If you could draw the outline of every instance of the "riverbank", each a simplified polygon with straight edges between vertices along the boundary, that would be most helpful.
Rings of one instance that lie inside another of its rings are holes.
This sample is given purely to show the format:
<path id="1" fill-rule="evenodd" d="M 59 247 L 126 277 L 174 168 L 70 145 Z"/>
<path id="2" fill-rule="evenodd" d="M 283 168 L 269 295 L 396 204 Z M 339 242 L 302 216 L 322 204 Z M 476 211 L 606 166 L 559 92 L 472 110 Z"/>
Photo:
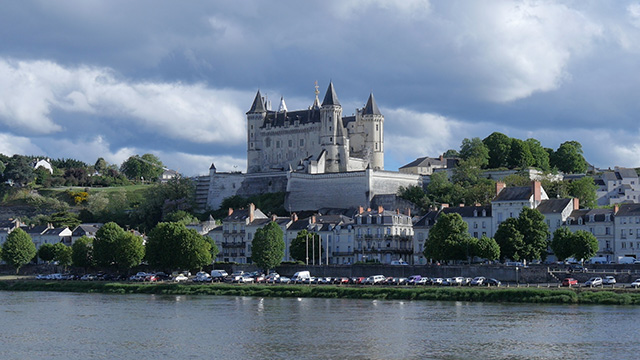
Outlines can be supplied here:
<path id="1" fill-rule="evenodd" d="M 139 283 L 60 281 L 45 282 L 41 281 L 0 281 L 0 291 L 43 291 L 120 294 L 156 294 L 179 295 L 213 295 L 267 297 L 336 298 L 394 300 L 426 300 L 449 301 L 529 303 L 640 305 L 640 292 L 574 289 L 512 288 L 474 288 L 386 287 L 348 287 L 332 285 L 315 286 L 285 285 L 264 285 L 210 284 L 204 285 L 161 283 L 155 284 Z"/>

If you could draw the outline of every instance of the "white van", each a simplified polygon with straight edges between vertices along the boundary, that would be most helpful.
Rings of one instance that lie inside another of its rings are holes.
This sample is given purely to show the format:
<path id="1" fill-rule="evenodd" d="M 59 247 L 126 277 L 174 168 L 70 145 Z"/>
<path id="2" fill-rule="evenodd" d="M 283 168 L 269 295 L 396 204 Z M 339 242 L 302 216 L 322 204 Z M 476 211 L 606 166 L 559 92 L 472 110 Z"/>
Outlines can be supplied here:
<path id="1" fill-rule="evenodd" d="M 589 260 L 590 265 L 591 264 L 607 264 L 608 262 L 606 257 L 594 257 Z"/>
<path id="2" fill-rule="evenodd" d="M 217 270 L 215 269 L 211 271 L 211 277 L 213 281 L 223 281 L 224 278 L 228 276 L 228 273 L 224 270 Z"/>
<path id="3" fill-rule="evenodd" d="M 632 257 L 623 256 L 619 256 L 618 259 L 618 264 L 634 264 L 634 263 L 636 260 L 636 258 Z"/>
<path id="4" fill-rule="evenodd" d="M 302 283 L 305 279 L 309 279 L 311 278 L 310 273 L 309 271 L 299 271 L 294 274 L 290 280 L 293 283 Z"/>
<path id="5" fill-rule="evenodd" d="M 366 280 L 362 283 L 364 284 L 368 284 L 372 285 L 377 284 L 382 284 L 386 279 L 387 278 L 383 275 L 372 275 L 365 279 Z"/>

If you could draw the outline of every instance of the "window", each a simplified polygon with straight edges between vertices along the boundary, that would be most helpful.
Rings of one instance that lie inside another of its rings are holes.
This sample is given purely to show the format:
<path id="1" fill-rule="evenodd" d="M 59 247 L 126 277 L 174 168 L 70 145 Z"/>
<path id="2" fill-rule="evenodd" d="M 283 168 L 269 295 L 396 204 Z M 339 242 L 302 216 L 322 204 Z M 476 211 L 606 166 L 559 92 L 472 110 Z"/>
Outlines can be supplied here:
<path id="1" fill-rule="evenodd" d="M 276 148 L 280 148 L 281 146 L 281 142 L 282 141 L 278 140 L 276 142 Z"/>
<path id="2" fill-rule="evenodd" d="M 377 124 L 376 123 L 375 131 L 378 131 L 379 129 L 379 125 Z"/>
<path id="3" fill-rule="evenodd" d="M 478 228 L 478 224 L 474 222 L 474 229 L 477 229 Z"/>
<path id="4" fill-rule="evenodd" d="M 610 227 L 606 227 L 605 229 L 605 233 L 606 235 L 610 235 Z"/>
<path id="5" fill-rule="evenodd" d="M 486 222 L 484 221 L 482 221 L 482 227 L 483 229 L 486 228 Z"/>
<path id="6" fill-rule="evenodd" d="M 478 236 L 478 232 L 474 232 L 473 235 L 474 238 L 480 238 Z"/>
<path id="7" fill-rule="evenodd" d="M 304 146 L 304 139 L 300 139 L 299 142 L 299 143 L 301 147 Z"/>
<path id="8" fill-rule="evenodd" d="M 626 243 L 625 242 L 621 242 L 621 247 L 622 249 L 626 249 Z"/>
<path id="9" fill-rule="evenodd" d="M 293 147 L 293 140 L 291 139 L 288 140 L 288 145 L 289 147 Z"/>

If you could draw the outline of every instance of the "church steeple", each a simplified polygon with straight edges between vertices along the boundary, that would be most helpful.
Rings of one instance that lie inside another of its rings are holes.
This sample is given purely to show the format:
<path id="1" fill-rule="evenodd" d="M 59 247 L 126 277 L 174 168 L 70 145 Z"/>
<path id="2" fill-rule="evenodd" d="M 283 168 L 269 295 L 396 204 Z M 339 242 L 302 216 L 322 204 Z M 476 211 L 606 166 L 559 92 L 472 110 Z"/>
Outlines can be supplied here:
<path id="1" fill-rule="evenodd" d="M 330 83 L 326 93 L 323 101 L 322 106 L 329 105 L 341 106 L 340 102 L 339 102 L 332 83 L 331 81 Z"/>
<path id="2" fill-rule="evenodd" d="M 363 111 L 363 115 L 382 115 L 379 110 L 375 101 L 373 94 L 371 93 Z"/>
<path id="3" fill-rule="evenodd" d="M 258 89 L 258 91 L 251 107 L 248 113 L 259 113 L 266 112 L 265 106 L 260 92 Z"/>

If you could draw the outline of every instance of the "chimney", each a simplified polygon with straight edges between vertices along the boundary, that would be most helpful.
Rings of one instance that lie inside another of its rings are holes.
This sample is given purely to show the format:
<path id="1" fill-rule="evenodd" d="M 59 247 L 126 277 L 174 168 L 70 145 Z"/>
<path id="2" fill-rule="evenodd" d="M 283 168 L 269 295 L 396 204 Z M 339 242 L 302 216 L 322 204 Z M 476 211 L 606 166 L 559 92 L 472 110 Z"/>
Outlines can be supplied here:
<path id="1" fill-rule="evenodd" d="M 410 217 L 411 217 L 411 208 L 406 208 L 406 215 Z"/>
<path id="2" fill-rule="evenodd" d="M 503 182 L 500 181 L 496 182 L 496 197 L 506 186 L 507 185 Z"/>
<path id="3" fill-rule="evenodd" d="M 449 207 L 449 204 L 446 204 L 444 203 L 440 205 L 440 210 L 444 209 Z"/>
<path id="4" fill-rule="evenodd" d="M 255 214 L 255 205 L 252 203 L 250 203 L 249 206 L 249 221 L 250 223 L 253 222 Z"/>
<path id="5" fill-rule="evenodd" d="M 459 207 L 463 207 L 466 205 L 464 203 L 460 203 L 459 206 Z"/>
<path id="6" fill-rule="evenodd" d="M 614 215 L 616 215 L 619 210 L 619 205 L 617 204 L 615 204 L 613 209 L 614 211 Z"/>
<path id="7" fill-rule="evenodd" d="M 477 202 L 473 205 L 477 207 L 483 206 L 479 203 Z"/>
<path id="8" fill-rule="evenodd" d="M 361 206 L 359 206 L 358 209 L 358 214 L 362 214 L 364 212 L 364 208 Z"/>
<path id="9" fill-rule="evenodd" d="M 441 154 L 439 158 L 440 161 L 443 161 L 444 157 L 443 155 L 445 154 Z"/>
<path id="10" fill-rule="evenodd" d="M 228 211 L 228 215 L 226 216 L 228 216 L 232 215 L 234 211 L 233 208 L 229 208 Z"/>
<path id="11" fill-rule="evenodd" d="M 534 198 L 533 200 L 537 202 L 541 201 L 541 182 L 539 181 L 532 181 L 532 191 Z"/>
<path id="12" fill-rule="evenodd" d="M 294 222 L 298 221 L 298 217 L 296 213 L 292 213 L 291 216 L 291 220 Z"/>
<path id="13" fill-rule="evenodd" d="M 573 210 L 579 210 L 579 198 L 573 198 Z"/>
<path id="14" fill-rule="evenodd" d="M 379 205 L 377 210 L 378 214 L 382 214 L 384 210 L 384 208 L 380 205 Z"/>
<path id="15" fill-rule="evenodd" d="M 396 214 L 399 215 L 400 213 L 400 211 L 397 207 L 396 212 Z"/>
<path id="16" fill-rule="evenodd" d="M 311 224 L 315 224 L 316 222 L 316 217 L 314 214 L 313 217 L 312 215 L 310 219 L 311 223 Z"/>
<path id="17" fill-rule="evenodd" d="M 371 212 L 371 208 L 369 206 L 367 209 L 367 212 Z"/>
<path id="18" fill-rule="evenodd" d="M 274 222 L 277 220 L 277 216 L 276 214 L 272 214 L 271 217 L 271 221 Z"/>

